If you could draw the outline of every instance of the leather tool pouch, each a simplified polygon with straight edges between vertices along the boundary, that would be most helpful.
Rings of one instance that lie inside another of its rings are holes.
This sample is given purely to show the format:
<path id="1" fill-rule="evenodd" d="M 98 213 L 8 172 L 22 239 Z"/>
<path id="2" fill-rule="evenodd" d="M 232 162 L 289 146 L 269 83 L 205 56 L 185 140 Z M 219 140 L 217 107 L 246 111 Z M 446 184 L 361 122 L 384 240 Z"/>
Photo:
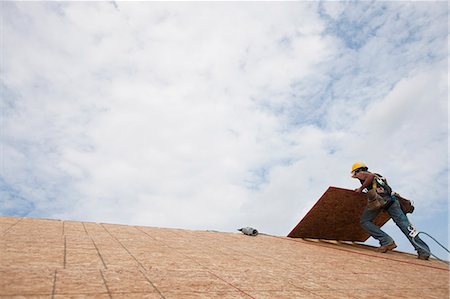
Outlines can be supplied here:
<path id="1" fill-rule="evenodd" d="M 377 194 L 375 190 L 371 189 L 373 190 L 368 191 L 367 194 L 368 199 L 367 208 L 369 210 L 380 210 L 386 205 L 387 201 L 387 200 L 378 194 Z"/>

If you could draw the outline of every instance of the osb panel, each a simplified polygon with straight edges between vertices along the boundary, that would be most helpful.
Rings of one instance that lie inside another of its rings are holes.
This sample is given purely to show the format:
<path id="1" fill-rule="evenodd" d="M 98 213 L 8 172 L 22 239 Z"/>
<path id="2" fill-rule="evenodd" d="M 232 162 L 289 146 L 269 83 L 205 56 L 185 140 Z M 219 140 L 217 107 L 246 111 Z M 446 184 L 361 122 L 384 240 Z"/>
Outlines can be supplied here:
<path id="1" fill-rule="evenodd" d="M 110 294 L 106 293 L 102 294 L 96 293 L 88 294 L 90 293 L 82 293 L 80 294 L 57 294 L 53 296 L 52 297 L 51 295 L 51 299 L 86 299 L 88 298 L 99 299 L 111 299 L 111 298 Z M 46 297 L 42 298 L 44 299 L 45 298 L 50 299 L 50 298 Z M 32 298 L 35 299 L 34 295 Z M 37 297 L 37 298 L 41 299 L 38 297 Z M 114 299 L 116 298 L 115 296 Z"/>
<path id="2" fill-rule="evenodd" d="M 97 294 L 108 293 L 108 292 L 103 280 L 101 270 L 94 270 L 78 269 L 76 270 L 58 270 L 56 275 L 55 294 Z"/>
<path id="3" fill-rule="evenodd" d="M 63 246 L 59 244 L 44 244 L 15 241 L 1 242 L 4 240 L 0 240 L 0 267 L 11 267 L 16 268 L 20 267 L 35 268 L 47 267 L 52 268 L 62 267 L 64 255 L 63 250 L 64 252 Z"/>
<path id="4" fill-rule="evenodd" d="M 322 297 L 311 292 L 306 290 L 288 291 L 283 290 L 281 291 L 263 291 L 253 292 L 251 293 L 252 297 L 260 299 L 271 299 L 275 298 L 280 299 L 305 298 L 303 299 L 318 299 L 329 298 L 327 297 Z M 344 298 L 352 298 L 350 297 L 341 297 L 341 299 Z"/>
<path id="5" fill-rule="evenodd" d="M 22 219 L 11 217 L 0 217 L 0 236 L 4 234 L 18 223 Z"/>
<path id="6" fill-rule="evenodd" d="M 0 296 L 27 295 L 37 294 L 44 295 L 48 295 L 52 294 L 52 289 L 55 271 L 47 269 L 32 270 L 28 269 L 18 269 L 0 268 Z"/>
<path id="7" fill-rule="evenodd" d="M 68 221 L 64 221 L 63 224 L 64 235 L 69 236 L 78 236 L 80 237 L 85 236 L 87 235 L 84 227 L 82 223 L 80 222 Z"/>
<path id="8" fill-rule="evenodd" d="M 360 218 L 367 203 L 367 199 L 365 194 L 357 193 L 351 190 L 333 187 L 329 187 L 319 200 L 293 230 L 289 233 L 288 237 L 297 238 L 307 238 L 331 240 L 352 241 L 365 242 L 370 236 L 360 225 Z M 384 210 L 374 221 L 375 224 L 381 227 L 391 218 Z"/>
<path id="9" fill-rule="evenodd" d="M 201 292 L 222 291 L 233 291 L 234 288 L 216 276 L 206 271 L 197 271 L 187 270 L 185 271 L 169 271 L 161 272 L 162 275 L 149 275 L 149 279 L 153 281 L 156 288 L 158 288 L 161 292 L 174 291 L 189 291 L 193 292 L 197 291 Z"/>
<path id="10" fill-rule="evenodd" d="M 240 292 L 231 290 L 232 291 L 211 291 L 207 292 L 193 291 L 172 291 L 164 293 L 164 298 L 167 299 L 181 299 L 179 298 L 188 299 L 238 299 L 242 298 L 245 299 L 254 298 L 250 296 Z"/>
<path id="11" fill-rule="evenodd" d="M 266 290 L 268 286 L 278 285 L 278 289 L 285 290 L 298 290 L 298 287 L 292 283 L 292 275 L 290 279 L 286 279 L 284 271 L 286 271 L 277 269 L 275 270 L 269 268 L 267 269 L 261 268 L 257 269 L 253 268 L 250 268 L 245 271 L 221 271 L 217 273 L 218 275 L 238 288 L 247 292 L 251 291 Z"/>
<path id="12" fill-rule="evenodd" d="M 133 293 L 128 292 L 124 293 L 115 293 L 110 296 L 114 299 L 165 299 L 169 298 L 167 296 L 163 297 L 158 293 Z M 177 297 L 180 298 L 185 298 L 183 297 Z"/>
<path id="13" fill-rule="evenodd" d="M 66 251 L 66 262 L 65 267 L 69 269 L 74 268 L 100 269 L 104 268 L 102 261 L 95 248 L 91 249 L 73 249 L 69 247 Z"/>
<path id="14" fill-rule="evenodd" d="M 140 270 L 136 269 L 115 269 L 113 270 L 110 269 L 106 270 L 102 270 L 108 288 L 112 294 L 129 293 L 153 293 L 158 291 L 155 288 L 151 283 L 144 275 Z"/>
<path id="15" fill-rule="evenodd" d="M 400 298 L 401 293 L 395 292 L 398 288 L 409 290 L 408 297 L 418 294 L 420 298 L 448 298 L 448 267 L 435 261 L 419 261 L 416 257 L 395 251 L 385 254 L 374 252 L 372 247 L 344 244 L 334 241 L 305 240 L 263 235 L 251 237 L 238 233 L 230 233 L 152 228 L 90 223 L 66 223 L 35 219 L 24 219 L 0 239 L 0 298 L 20 297 L 31 298 L 240 298 L 319 298 L 323 297 L 360 298 L 362 293 L 370 298 L 379 298 L 394 294 L 391 298 Z M 41 235 L 46 235 L 44 243 L 40 241 L 38 235 L 27 236 L 28 231 L 38 234 L 43 223 Z"/>

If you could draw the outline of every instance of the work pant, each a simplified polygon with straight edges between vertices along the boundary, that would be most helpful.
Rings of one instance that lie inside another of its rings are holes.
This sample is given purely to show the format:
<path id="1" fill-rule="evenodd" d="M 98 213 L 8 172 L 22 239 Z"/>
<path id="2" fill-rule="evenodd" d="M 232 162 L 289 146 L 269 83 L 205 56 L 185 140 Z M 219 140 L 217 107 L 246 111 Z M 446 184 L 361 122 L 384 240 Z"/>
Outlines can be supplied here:
<path id="1" fill-rule="evenodd" d="M 387 210 L 388 213 L 393 220 L 400 229 L 405 235 L 414 247 L 420 256 L 429 256 L 430 249 L 425 242 L 417 236 L 414 238 L 415 244 L 412 240 L 412 237 L 409 236 L 410 231 L 408 229 L 411 225 L 408 219 L 401 209 L 399 202 L 396 199 L 391 206 Z M 393 239 L 372 222 L 376 218 L 380 212 L 380 210 L 368 210 L 366 206 L 360 221 L 361 226 L 367 231 L 368 231 L 371 236 L 379 241 L 380 245 L 384 246 L 392 243 Z"/>

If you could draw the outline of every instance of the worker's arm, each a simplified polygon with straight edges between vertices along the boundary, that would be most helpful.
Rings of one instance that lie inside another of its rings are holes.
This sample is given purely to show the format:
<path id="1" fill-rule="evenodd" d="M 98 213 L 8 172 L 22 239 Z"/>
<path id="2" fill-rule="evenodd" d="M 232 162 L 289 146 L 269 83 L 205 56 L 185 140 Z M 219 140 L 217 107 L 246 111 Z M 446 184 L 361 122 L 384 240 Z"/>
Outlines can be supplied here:
<path id="1" fill-rule="evenodd" d="M 376 175 L 370 172 L 358 172 L 356 176 L 357 178 L 363 181 L 363 182 L 360 188 L 356 189 L 355 192 L 360 193 L 366 188 L 370 186 L 372 183 L 375 176 Z"/>

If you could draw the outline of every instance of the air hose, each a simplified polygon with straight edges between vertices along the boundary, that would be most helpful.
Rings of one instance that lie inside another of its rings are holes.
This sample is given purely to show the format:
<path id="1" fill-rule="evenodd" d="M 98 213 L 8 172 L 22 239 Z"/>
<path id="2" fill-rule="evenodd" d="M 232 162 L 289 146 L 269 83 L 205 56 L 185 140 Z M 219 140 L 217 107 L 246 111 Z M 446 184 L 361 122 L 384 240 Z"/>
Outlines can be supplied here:
<path id="1" fill-rule="evenodd" d="M 410 236 L 413 243 L 419 248 L 420 248 L 426 252 L 431 255 L 439 261 L 443 262 L 444 264 L 449 265 L 450 263 L 447 261 L 441 259 L 432 253 L 430 249 L 425 248 L 417 243 L 415 239 L 419 234 L 423 234 L 428 236 L 429 237 L 433 240 L 445 250 L 449 253 L 450 253 L 450 251 L 443 245 L 439 242 L 433 237 L 429 234 L 425 232 L 420 232 L 415 229 L 411 224 L 408 228 L 409 232 L 410 232 L 409 235 Z"/>

